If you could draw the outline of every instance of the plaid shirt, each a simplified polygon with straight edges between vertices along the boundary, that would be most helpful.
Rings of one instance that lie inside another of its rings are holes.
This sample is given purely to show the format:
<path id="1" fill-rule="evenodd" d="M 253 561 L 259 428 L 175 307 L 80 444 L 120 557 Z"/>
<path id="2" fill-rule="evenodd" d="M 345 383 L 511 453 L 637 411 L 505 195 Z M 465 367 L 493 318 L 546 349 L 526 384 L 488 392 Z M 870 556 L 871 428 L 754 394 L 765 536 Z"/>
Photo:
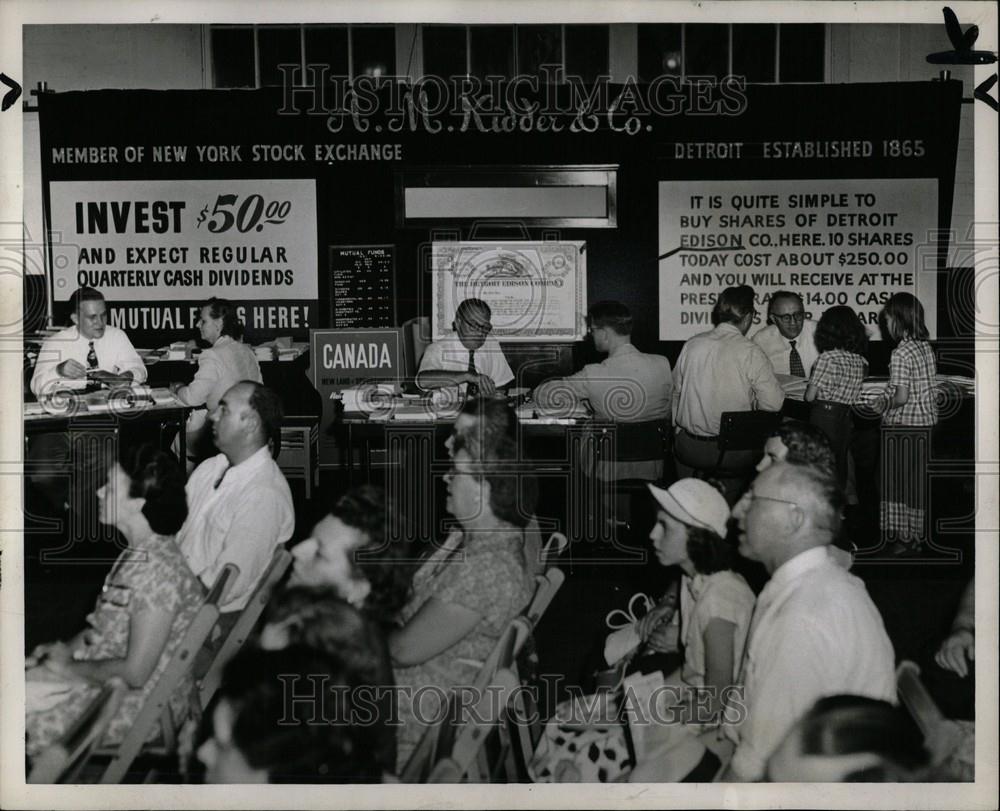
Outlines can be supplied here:
<path id="1" fill-rule="evenodd" d="M 888 394 L 892 395 L 898 385 L 906 385 L 909 390 L 908 401 L 901 406 L 889 409 L 883 414 L 883 425 L 928 426 L 936 424 L 938 420 L 938 411 L 936 399 L 936 365 L 933 351 L 927 341 L 906 338 L 893 350 L 890 360 L 890 374 Z"/>
<path id="2" fill-rule="evenodd" d="M 810 383 L 818 388 L 818 400 L 853 405 L 857 400 L 861 390 L 863 380 L 867 373 L 868 367 L 867 361 L 861 356 L 843 349 L 832 349 L 820 354 L 813 368 Z"/>

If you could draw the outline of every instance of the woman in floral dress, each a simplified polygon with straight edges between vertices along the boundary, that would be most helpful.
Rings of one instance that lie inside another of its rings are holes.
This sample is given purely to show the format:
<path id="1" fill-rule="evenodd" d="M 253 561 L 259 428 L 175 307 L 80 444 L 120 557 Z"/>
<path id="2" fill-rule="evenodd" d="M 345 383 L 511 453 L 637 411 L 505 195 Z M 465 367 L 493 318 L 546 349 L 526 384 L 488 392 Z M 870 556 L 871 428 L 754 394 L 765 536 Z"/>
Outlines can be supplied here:
<path id="1" fill-rule="evenodd" d="M 172 455 L 143 444 L 124 462 L 117 462 L 109 469 L 107 482 L 98 492 L 101 522 L 117 527 L 127 545 L 108 574 L 93 612 L 87 617 L 87 627 L 68 642 L 58 641 L 39 645 L 27 659 L 26 721 L 27 751 L 30 757 L 59 738 L 99 692 L 103 682 L 118 677 L 131 688 L 106 732 L 105 744 L 120 743 L 166 666 L 203 601 L 205 592 L 196 576 L 189 570 L 173 538 L 187 516 L 183 471 Z M 173 712 L 181 713 L 189 696 L 182 684 L 170 701 Z"/>
<path id="2" fill-rule="evenodd" d="M 496 466 L 516 460 L 516 447 L 512 439 L 504 438 L 483 459 L 475 460 L 462 436 L 455 439 L 452 471 L 447 477 L 447 510 L 461 523 L 462 533 L 453 533 L 441 548 L 431 555 L 414 576 L 412 598 L 402 612 L 403 626 L 388 635 L 399 695 L 398 765 L 401 770 L 430 723 L 437 719 L 449 689 L 474 683 L 479 670 L 510 620 L 524 609 L 532 596 L 533 580 L 527 572 L 523 553 L 525 528 L 534 509 L 533 496 L 528 478 L 495 474 Z"/>

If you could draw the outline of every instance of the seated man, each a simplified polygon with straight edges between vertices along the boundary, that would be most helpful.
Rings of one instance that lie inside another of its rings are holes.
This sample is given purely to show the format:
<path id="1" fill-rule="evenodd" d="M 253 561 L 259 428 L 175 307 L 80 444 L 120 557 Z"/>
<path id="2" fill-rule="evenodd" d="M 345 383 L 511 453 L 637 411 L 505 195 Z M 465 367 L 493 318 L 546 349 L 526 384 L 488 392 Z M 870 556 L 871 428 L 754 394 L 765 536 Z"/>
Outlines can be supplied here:
<path id="1" fill-rule="evenodd" d="M 894 652 L 882 620 L 862 581 L 848 573 L 830 547 L 840 530 L 841 498 L 834 480 L 802 465 L 778 464 L 760 473 L 734 510 L 739 529 L 739 553 L 763 564 L 771 578 L 758 598 L 742 672 L 744 691 L 742 706 L 728 708 L 726 735 L 737 745 L 726 775 L 737 782 L 762 779 L 766 762 L 798 720 L 823 696 L 849 694 L 895 702 Z"/>
<path id="2" fill-rule="evenodd" d="M 492 330 L 490 306 L 480 299 L 466 299 L 457 307 L 453 324 L 455 333 L 433 342 L 424 352 L 416 380 L 418 386 L 425 390 L 457 385 L 464 385 L 466 396 L 473 397 L 480 394 L 493 396 L 497 389 L 507 387 L 515 378 L 497 341 L 489 336 Z"/>
<path id="3" fill-rule="evenodd" d="M 790 291 L 776 291 L 769 300 L 768 311 L 768 325 L 757 331 L 752 339 L 766 354 L 776 374 L 807 378 L 818 356 L 818 351 L 814 343 L 815 323 L 805 317 L 804 304 L 800 295 Z"/>
<path id="4" fill-rule="evenodd" d="M 41 347 L 30 383 L 31 392 L 39 399 L 55 392 L 61 380 L 82 380 L 86 378 L 113 386 L 146 381 L 147 369 L 124 331 L 108 324 L 107 305 L 101 292 L 91 287 L 80 287 L 72 294 L 69 301 L 71 326 L 45 339 Z M 85 478 L 77 475 L 84 471 L 70 469 L 70 437 L 62 431 L 35 435 L 30 443 L 29 460 L 40 468 L 29 474 L 32 481 L 58 511 L 68 498 L 68 474 L 73 475 L 78 484 Z M 102 454 L 93 454 L 81 462 L 102 482 L 107 464 Z"/>
<path id="5" fill-rule="evenodd" d="M 719 459 L 718 439 L 723 412 L 780 411 L 784 401 L 784 393 L 763 350 L 745 337 L 756 315 L 753 289 L 745 285 L 726 288 L 719 296 L 712 312 L 713 330 L 695 335 L 684 344 L 674 369 L 673 412 L 676 429 L 674 449 L 678 477 L 691 477 L 698 471 L 709 471 L 725 485 L 728 503 L 735 502 L 747 479 L 755 458 L 753 450 L 731 450 L 725 454 L 724 468 L 716 470 Z"/>
<path id="6" fill-rule="evenodd" d="M 226 391 L 210 418 L 214 440 L 221 453 L 208 459 L 196 468 L 186 486 L 189 511 L 187 520 L 176 538 L 189 567 L 210 588 L 226 563 L 235 563 L 240 569 L 239 576 L 230 585 L 220 609 L 231 624 L 247 603 L 257 582 L 267 567 L 277 546 L 290 538 L 294 528 L 294 511 L 288 483 L 271 454 L 280 447 L 281 406 L 275 393 L 260 384 L 243 380 Z"/>
<path id="7" fill-rule="evenodd" d="M 617 423 L 636 423 L 671 418 L 672 379 L 669 361 L 661 355 L 641 353 L 631 342 L 633 319 L 627 307 L 616 301 L 600 301 L 591 306 L 587 318 L 589 331 L 597 351 L 609 355 L 602 363 L 588 364 L 582 370 L 567 378 L 549 381 L 536 388 L 533 399 L 541 408 L 560 409 L 585 399 L 599 420 Z M 602 460 L 596 471 L 598 478 L 659 480 L 663 474 L 663 459 L 620 462 Z"/>
<path id="8" fill-rule="evenodd" d="M 759 474 L 733 511 L 739 530 L 739 551 L 744 557 L 761 562 L 771 578 L 758 597 L 741 669 L 742 698 L 728 701 L 719 733 L 699 738 L 689 735 L 673 741 L 670 751 L 648 751 L 631 777 L 634 783 L 676 778 L 678 761 L 701 780 L 710 780 L 721 762 L 716 754 L 735 744 L 732 758 L 721 777 L 734 782 L 753 782 L 764 778 L 766 764 L 801 717 L 822 697 L 846 694 L 895 703 L 894 651 L 881 618 L 862 581 L 845 570 L 844 556 L 832 551 L 832 543 L 840 531 L 841 498 L 835 480 L 811 467 L 783 462 L 773 465 Z"/>

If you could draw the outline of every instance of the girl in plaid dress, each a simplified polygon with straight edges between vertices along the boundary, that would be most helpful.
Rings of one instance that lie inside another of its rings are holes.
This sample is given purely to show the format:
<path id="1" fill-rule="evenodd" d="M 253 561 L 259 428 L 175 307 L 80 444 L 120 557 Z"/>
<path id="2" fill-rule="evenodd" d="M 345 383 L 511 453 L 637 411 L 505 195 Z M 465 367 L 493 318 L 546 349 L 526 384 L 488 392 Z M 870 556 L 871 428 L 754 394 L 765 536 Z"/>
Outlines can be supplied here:
<path id="1" fill-rule="evenodd" d="M 895 554 L 918 550 L 926 538 L 927 469 L 930 453 L 931 429 L 937 423 L 938 413 L 935 390 L 936 380 L 936 365 L 933 351 L 928 341 L 929 334 L 924 323 L 924 310 L 918 299 L 909 293 L 898 293 L 891 297 L 881 312 L 886 331 L 897 344 L 890 357 L 890 379 L 886 391 L 887 407 L 882 416 L 880 524 L 883 538 Z"/>
<path id="2" fill-rule="evenodd" d="M 864 356 L 868 343 L 867 334 L 856 313 L 848 306 L 835 306 L 825 311 L 817 324 L 814 341 L 820 354 L 813 368 L 804 396 L 805 402 L 811 402 L 810 423 L 820 428 L 828 437 L 835 454 L 838 483 L 842 489 L 846 483 L 848 450 L 852 431 L 852 409 L 860 394 L 863 381 L 868 371 L 868 363 Z"/>

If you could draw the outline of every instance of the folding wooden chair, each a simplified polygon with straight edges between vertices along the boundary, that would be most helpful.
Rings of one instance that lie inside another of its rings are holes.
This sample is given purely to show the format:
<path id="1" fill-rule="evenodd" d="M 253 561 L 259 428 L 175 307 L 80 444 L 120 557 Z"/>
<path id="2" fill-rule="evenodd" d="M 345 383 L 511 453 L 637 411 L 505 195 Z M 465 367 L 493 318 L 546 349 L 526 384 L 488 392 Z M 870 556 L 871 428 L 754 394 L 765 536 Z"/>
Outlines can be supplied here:
<path id="1" fill-rule="evenodd" d="M 956 749 L 965 736 L 960 726 L 945 717 L 927 690 L 920 678 L 920 667 L 911 661 L 902 661 L 896 670 L 897 692 L 901 703 L 907 710 L 924 736 L 925 745 L 931 756 L 932 765 L 939 765 Z"/>
<path id="2" fill-rule="evenodd" d="M 457 733 L 449 755 L 436 762 L 426 782 L 434 783 L 483 782 L 484 777 L 488 780 L 495 775 L 489 764 L 487 774 L 482 773 L 484 747 L 492 732 L 499 729 L 505 721 L 503 717 L 519 687 L 518 678 L 512 670 L 505 668 L 496 672 L 485 690 L 480 695 L 479 701 L 471 708 L 468 721 L 461 726 Z"/>
<path id="3" fill-rule="evenodd" d="M 438 761 L 450 750 L 458 732 L 465 722 L 458 717 L 457 694 L 453 691 L 450 696 L 447 710 L 438 722 L 428 727 L 399 774 L 400 782 L 405 783 L 425 782 Z M 515 660 L 530 632 L 530 625 L 524 616 L 513 618 L 488 656 L 471 688 L 481 697 L 498 669 L 513 669 Z"/>
<path id="4" fill-rule="evenodd" d="M 146 698 L 128 733 L 117 747 L 97 748 L 93 753 L 95 757 L 110 756 L 110 762 L 98 781 L 103 784 L 116 784 L 122 781 L 140 752 L 158 756 L 171 756 L 176 750 L 178 730 L 185 718 L 174 718 L 170 705 L 170 699 L 193 664 L 195 656 L 217 623 L 219 615 L 218 604 L 231 580 L 235 580 L 237 568 L 234 564 L 227 564 L 214 583 L 201 607 L 186 631 L 177 649 L 153 689 Z M 157 745 L 147 746 L 147 742 L 158 725 L 160 734 Z"/>
<path id="5" fill-rule="evenodd" d="M 530 623 L 531 629 L 535 628 L 566 579 L 562 570 L 556 567 L 550 567 L 544 575 L 539 575 L 536 579 L 536 590 L 531 602 L 525 612 L 525 616 Z"/>
<path id="6" fill-rule="evenodd" d="M 27 782 L 34 784 L 68 784 L 78 782 L 83 769 L 119 708 L 128 688 L 122 679 L 114 678 L 107 681 L 100 692 L 86 709 L 67 730 L 59 741 L 49 746 L 34 759 Z"/>
<path id="7" fill-rule="evenodd" d="M 547 568 L 553 564 L 569 546 L 569 542 L 567 536 L 560 532 L 553 532 L 543 546 L 541 554 L 542 562 Z"/>
<path id="8" fill-rule="evenodd" d="M 721 414 L 720 430 L 717 442 L 719 451 L 719 455 L 712 473 L 721 471 L 726 453 L 731 450 L 762 450 L 767 440 L 780 426 L 782 419 L 780 412 L 757 411 L 744 411 L 740 412 L 725 412 Z"/>
<path id="9" fill-rule="evenodd" d="M 249 601 L 226 637 L 218 647 L 204 676 L 198 679 L 195 687 L 197 710 L 203 713 L 220 685 L 224 667 L 241 649 L 249 637 L 270 599 L 274 589 L 284 576 L 293 560 L 289 551 L 282 545 L 276 548 L 271 562 L 258 583 Z"/>

